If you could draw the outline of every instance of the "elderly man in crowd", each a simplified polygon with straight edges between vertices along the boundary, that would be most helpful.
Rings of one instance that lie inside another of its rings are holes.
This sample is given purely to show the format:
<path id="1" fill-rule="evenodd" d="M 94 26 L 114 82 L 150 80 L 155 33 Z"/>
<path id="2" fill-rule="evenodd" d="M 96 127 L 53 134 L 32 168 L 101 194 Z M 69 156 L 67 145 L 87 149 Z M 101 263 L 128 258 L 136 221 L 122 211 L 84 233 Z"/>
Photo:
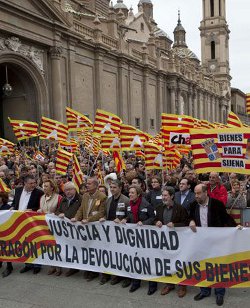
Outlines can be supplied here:
<path id="1" fill-rule="evenodd" d="M 117 222 L 115 223 L 120 223 L 122 219 L 126 217 L 126 212 L 129 205 L 129 198 L 122 194 L 122 182 L 119 180 L 113 180 L 110 185 L 110 190 L 112 194 L 112 196 L 111 197 L 107 199 L 106 206 L 106 210 L 105 217 L 99 219 L 100 222 L 104 222 L 105 220 L 112 221 Z M 119 276 L 113 276 L 111 280 L 111 285 L 114 285 L 120 282 L 123 278 Z M 110 276 L 106 274 L 101 274 L 101 277 L 100 284 L 105 284 L 110 278 Z M 122 287 L 126 287 L 130 285 L 131 281 L 130 279 L 125 279 L 123 282 Z"/>
<path id="2" fill-rule="evenodd" d="M 210 197 L 221 201 L 224 205 L 225 206 L 227 202 L 227 196 L 228 196 L 226 188 L 221 184 L 221 181 L 218 173 L 214 172 L 211 172 L 209 176 L 209 182 L 207 186 L 207 190 L 208 194 Z"/>
<path id="3" fill-rule="evenodd" d="M 105 204 L 107 196 L 98 190 L 98 185 L 99 183 L 97 178 L 93 177 L 87 179 L 86 188 L 87 186 L 87 193 L 83 194 L 82 201 L 81 205 L 74 218 L 71 219 L 72 222 L 80 221 L 84 224 L 88 223 L 89 222 L 99 221 L 100 218 L 104 217 L 105 213 Z M 89 281 L 93 280 L 94 278 L 98 276 L 98 273 L 92 272 L 88 272 L 86 271 L 84 277 Z"/>
<path id="4" fill-rule="evenodd" d="M 71 219 L 71 218 L 75 217 L 76 214 L 78 210 L 81 205 L 81 200 L 82 202 L 81 196 L 77 193 L 75 185 L 73 182 L 68 182 L 64 184 L 64 194 L 65 196 L 61 202 L 55 213 L 58 217 Z M 80 270 L 74 269 L 69 269 L 65 274 L 66 278 L 78 272 Z M 52 269 L 50 274 L 52 274 L 60 271 L 56 268 L 53 268 L 53 272 Z"/>

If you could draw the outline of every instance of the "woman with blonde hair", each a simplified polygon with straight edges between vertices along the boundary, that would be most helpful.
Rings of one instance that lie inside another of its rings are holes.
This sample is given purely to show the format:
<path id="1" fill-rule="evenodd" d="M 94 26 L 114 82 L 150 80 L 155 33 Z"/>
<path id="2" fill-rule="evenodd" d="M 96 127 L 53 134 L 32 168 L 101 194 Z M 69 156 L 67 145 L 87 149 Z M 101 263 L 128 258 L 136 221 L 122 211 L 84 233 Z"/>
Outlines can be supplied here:
<path id="1" fill-rule="evenodd" d="M 41 213 L 51 214 L 55 212 L 62 199 L 62 197 L 58 194 L 58 190 L 57 186 L 54 181 L 53 181 L 50 179 L 44 181 L 43 186 L 44 195 L 41 197 L 40 202 L 40 209 L 37 211 Z"/>

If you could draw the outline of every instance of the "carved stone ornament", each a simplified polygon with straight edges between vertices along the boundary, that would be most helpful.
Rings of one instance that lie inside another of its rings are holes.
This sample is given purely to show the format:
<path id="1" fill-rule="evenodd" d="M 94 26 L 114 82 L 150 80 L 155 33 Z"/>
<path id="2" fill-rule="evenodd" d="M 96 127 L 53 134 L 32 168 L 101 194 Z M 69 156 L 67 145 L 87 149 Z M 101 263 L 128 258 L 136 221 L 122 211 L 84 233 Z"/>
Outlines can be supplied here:
<path id="1" fill-rule="evenodd" d="M 12 37 L 5 39 L 7 38 L 0 37 L 0 53 L 4 51 L 10 51 L 18 53 L 31 60 L 38 68 L 41 72 L 43 74 L 44 74 L 43 63 L 43 50 L 35 48 L 35 47 L 24 44 L 22 44 L 18 37 L 16 37 L 12 36 Z"/>
<path id="2" fill-rule="evenodd" d="M 63 50 L 62 46 L 52 46 L 50 49 L 50 53 L 52 58 L 60 58 L 62 54 Z"/>

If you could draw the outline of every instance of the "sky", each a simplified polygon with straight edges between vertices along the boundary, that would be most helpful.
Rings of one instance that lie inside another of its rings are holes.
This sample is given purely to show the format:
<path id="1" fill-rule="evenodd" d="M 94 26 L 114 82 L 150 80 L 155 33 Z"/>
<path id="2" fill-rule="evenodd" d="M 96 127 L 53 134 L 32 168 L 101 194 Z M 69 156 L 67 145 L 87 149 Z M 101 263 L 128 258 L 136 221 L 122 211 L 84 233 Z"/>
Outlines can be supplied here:
<path id="1" fill-rule="evenodd" d="M 232 87 L 238 88 L 244 92 L 250 92 L 250 80 L 248 80 L 248 76 L 250 73 L 250 19 L 249 15 L 250 5 L 250 1 L 244 0 L 226 0 L 227 22 L 231 31 L 229 45 L 231 75 L 232 79 L 231 83 Z M 152 0 L 154 7 L 154 18 L 160 28 L 162 28 L 170 37 L 173 41 L 173 30 L 177 24 L 178 14 L 178 9 L 180 9 L 181 15 L 181 22 L 186 31 L 186 41 L 189 48 L 201 59 L 200 42 L 200 33 L 198 28 L 202 19 L 202 0 Z M 129 9 L 132 5 L 136 14 L 138 10 L 137 7 L 139 0 L 123 0 Z M 114 5 L 117 0 L 113 0 Z"/>

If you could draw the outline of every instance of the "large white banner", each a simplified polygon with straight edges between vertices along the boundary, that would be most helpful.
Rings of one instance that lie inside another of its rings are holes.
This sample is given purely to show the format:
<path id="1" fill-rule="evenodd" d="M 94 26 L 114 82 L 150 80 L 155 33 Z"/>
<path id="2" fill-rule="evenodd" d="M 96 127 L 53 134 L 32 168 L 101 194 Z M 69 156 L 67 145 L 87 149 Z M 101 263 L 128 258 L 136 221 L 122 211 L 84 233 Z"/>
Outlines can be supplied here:
<path id="1" fill-rule="evenodd" d="M 134 224 L 121 225 L 111 222 L 82 224 L 78 223 L 72 223 L 67 219 L 60 219 L 53 215 L 44 215 L 32 212 L 0 211 L 0 261 L 26 262 L 109 273 L 116 275 L 162 282 L 179 283 L 189 285 L 219 287 L 250 287 L 250 228 L 239 230 L 235 228 L 197 228 L 196 234 L 188 227 L 171 229 L 164 226 L 160 228 L 152 226 L 138 226 Z"/>

